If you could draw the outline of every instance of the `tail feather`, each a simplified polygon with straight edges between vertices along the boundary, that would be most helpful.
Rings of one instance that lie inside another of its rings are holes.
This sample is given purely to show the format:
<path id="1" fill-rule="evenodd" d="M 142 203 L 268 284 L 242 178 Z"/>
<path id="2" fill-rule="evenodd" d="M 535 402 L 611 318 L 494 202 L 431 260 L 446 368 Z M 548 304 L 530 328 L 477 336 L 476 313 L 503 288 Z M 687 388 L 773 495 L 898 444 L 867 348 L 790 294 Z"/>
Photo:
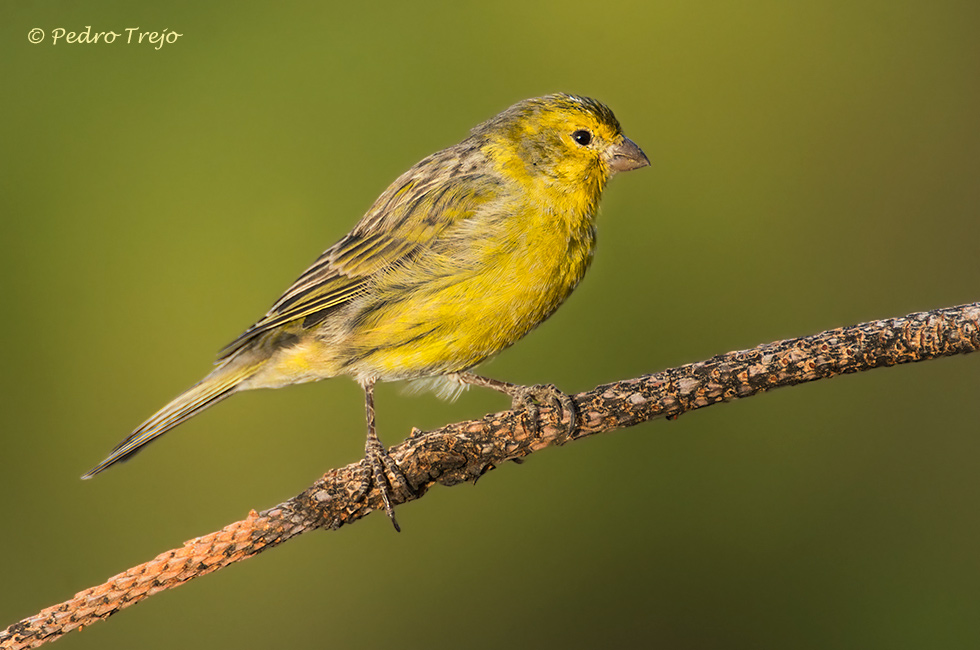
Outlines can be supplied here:
<path id="1" fill-rule="evenodd" d="M 237 392 L 241 383 L 256 373 L 263 363 L 257 362 L 249 364 L 237 363 L 233 362 L 222 365 L 206 377 L 166 405 L 148 419 L 113 449 L 107 458 L 80 478 L 89 479 L 116 463 L 126 460 L 153 440 L 205 409 Z"/>

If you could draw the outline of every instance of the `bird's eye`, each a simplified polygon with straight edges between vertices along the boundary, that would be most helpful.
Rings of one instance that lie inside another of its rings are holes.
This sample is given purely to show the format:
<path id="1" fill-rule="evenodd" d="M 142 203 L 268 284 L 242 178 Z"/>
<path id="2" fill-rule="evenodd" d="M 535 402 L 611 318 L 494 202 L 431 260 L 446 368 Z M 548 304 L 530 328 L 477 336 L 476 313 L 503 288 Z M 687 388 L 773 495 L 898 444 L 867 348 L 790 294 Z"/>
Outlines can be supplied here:
<path id="1" fill-rule="evenodd" d="M 589 145 L 592 139 L 592 134 L 587 130 L 581 129 L 583 130 L 577 130 L 571 134 L 576 143 L 582 146 L 586 146 Z"/>

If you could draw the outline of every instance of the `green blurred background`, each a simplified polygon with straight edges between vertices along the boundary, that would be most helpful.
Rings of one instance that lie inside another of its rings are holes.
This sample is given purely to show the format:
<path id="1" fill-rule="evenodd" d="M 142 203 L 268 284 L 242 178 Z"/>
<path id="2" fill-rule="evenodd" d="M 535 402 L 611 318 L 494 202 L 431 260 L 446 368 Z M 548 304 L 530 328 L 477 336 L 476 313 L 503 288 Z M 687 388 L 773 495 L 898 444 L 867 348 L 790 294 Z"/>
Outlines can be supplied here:
<path id="1" fill-rule="evenodd" d="M 598 258 L 582 287 L 549 323 L 484 368 L 486 374 L 516 382 L 553 382 L 570 392 L 786 337 L 980 299 L 980 3 L 963 1 L 665 2 L 321 3 L 7 2 L 0 5 L 0 184 L 4 361 L 0 450 L 0 625 L 10 624 L 169 548 L 293 496 L 324 471 L 362 456 L 364 423 L 361 391 L 348 379 L 238 396 L 181 427 L 135 459 L 87 483 L 77 479 L 139 422 L 206 372 L 215 352 L 257 318 L 318 253 L 346 232 L 391 180 L 424 155 L 463 139 L 469 128 L 522 98 L 563 90 L 602 98 L 653 161 L 652 167 L 615 179 L 603 200 Z M 963 357 L 818 382 L 577 443 L 495 471 L 475 486 L 440 489 L 400 510 L 401 536 L 378 514 L 340 532 L 308 534 L 262 556 L 164 594 L 60 642 L 58 648 L 374 647 L 975 648 L 980 642 L 980 435 L 980 358 Z M 385 385 L 378 395 L 381 438 L 393 445 L 413 427 L 430 428 L 506 407 L 496 394 L 472 390 L 452 405 Z M 170 45 L 28 43 L 32 28 L 82 30 L 169 29 L 184 34 Z"/>

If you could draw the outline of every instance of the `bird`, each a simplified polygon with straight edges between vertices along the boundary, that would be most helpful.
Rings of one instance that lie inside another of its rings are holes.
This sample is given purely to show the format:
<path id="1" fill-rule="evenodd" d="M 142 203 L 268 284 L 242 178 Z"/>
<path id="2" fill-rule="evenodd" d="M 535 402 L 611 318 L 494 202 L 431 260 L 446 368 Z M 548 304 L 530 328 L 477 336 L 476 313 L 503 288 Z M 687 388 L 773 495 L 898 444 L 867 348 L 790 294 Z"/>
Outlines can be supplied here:
<path id="1" fill-rule="evenodd" d="M 523 100 L 473 128 L 463 141 L 424 158 L 395 180 L 372 205 L 351 231 L 317 258 L 259 320 L 221 351 L 211 373 L 149 417 L 82 478 L 87 480 L 137 452 L 148 443 L 207 408 L 245 389 L 278 388 L 347 374 L 364 389 L 367 430 L 365 453 L 389 518 L 398 531 L 389 493 L 401 476 L 377 436 L 374 411 L 374 388 L 377 381 L 426 380 L 446 392 L 473 384 L 503 392 L 537 418 L 536 404 L 551 404 L 574 427 L 575 410 L 570 398 L 552 385 L 524 386 L 476 375 L 470 370 L 516 342 L 555 312 L 583 278 L 593 258 L 596 241 L 596 217 L 601 194 L 612 176 L 651 164 L 639 146 L 624 135 L 616 117 L 606 105 L 588 97 L 561 93 Z"/>

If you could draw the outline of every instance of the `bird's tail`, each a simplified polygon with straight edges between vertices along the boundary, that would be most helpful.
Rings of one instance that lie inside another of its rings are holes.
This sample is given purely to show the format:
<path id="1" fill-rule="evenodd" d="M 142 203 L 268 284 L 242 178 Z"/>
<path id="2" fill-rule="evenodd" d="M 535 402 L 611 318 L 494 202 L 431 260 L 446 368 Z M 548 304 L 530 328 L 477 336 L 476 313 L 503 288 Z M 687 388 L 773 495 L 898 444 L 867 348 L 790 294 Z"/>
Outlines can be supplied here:
<path id="1" fill-rule="evenodd" d="M 249 360 L 240 357 L 230 359 L 218 367 L 206 377 L 163 407 L 142 424 L 131 434 L 114 448 L 107 458 L 81 477 L 87 480 L 116 463 L 128 459 L 145 445 L 196 414 L 237 392 L 243 382 L 254 375 L 264 364 L 267 359 L 257 359 Z"/>

